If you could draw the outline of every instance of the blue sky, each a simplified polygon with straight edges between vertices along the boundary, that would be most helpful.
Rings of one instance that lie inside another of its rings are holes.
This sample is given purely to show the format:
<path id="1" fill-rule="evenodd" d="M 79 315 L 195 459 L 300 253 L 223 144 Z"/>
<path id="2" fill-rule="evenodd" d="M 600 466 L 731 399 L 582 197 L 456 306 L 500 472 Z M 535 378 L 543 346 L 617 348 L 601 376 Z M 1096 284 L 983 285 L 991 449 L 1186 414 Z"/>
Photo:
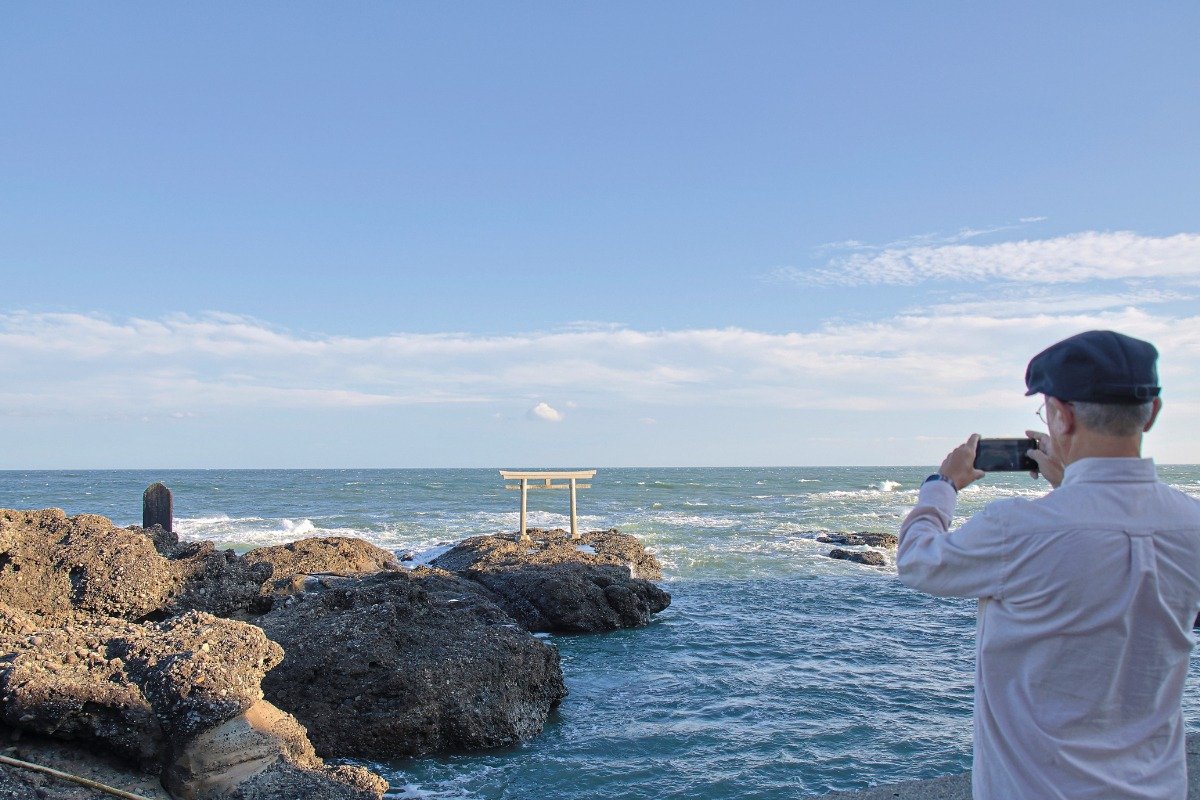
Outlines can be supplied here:
<path id="1" fill-rule="evenodd" d="M 1200 57 L 1194 44 L 1200 7 L 1190 2 L 1145 4 L 759 3 L 6 4 L 0 11 L 0 361 L 0 467 L 505 466 L 931 464 L 966 434 L 1017 435 L 1035 418 L 1021 381 L 1027 358 L 1054 340 L 1088 328 L 1113 327 L 1158 343 L 1167 409 L 1146 450 L 1166 462 L 1200 462 L 1200 149 Z"/>

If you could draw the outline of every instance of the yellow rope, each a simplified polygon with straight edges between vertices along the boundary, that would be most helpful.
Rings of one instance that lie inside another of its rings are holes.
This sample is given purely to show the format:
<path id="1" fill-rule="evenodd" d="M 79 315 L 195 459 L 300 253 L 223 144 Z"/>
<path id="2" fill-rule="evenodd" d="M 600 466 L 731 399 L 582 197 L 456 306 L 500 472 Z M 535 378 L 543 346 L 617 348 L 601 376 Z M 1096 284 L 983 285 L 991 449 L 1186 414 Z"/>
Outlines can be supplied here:
<path id="1" fill-rule="evenodd" d="M 6 756 L 0 755 L 0 763 L 33 771 L 44 773 L 116 796 L 128 800 L 152 800 L 142 795 L 135 794 L 119 789 L 79 776 L 64 772 L 48 767 L 24 761 Z"/>

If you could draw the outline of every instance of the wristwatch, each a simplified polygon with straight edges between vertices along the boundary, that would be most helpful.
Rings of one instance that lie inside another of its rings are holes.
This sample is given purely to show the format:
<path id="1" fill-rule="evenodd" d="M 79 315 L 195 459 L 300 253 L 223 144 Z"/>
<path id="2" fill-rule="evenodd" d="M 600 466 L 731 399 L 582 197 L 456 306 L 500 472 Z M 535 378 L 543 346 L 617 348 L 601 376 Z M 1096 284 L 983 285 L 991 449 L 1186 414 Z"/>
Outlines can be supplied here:
<path id="1" fill-rule="evenodd" d="M 935 481 L 943 481 L 949 484 L 954 489 L 957 494 L 958 488 L 952 479 L 939 473 L 933 473 L 926 478 L 923 484 Z"/>

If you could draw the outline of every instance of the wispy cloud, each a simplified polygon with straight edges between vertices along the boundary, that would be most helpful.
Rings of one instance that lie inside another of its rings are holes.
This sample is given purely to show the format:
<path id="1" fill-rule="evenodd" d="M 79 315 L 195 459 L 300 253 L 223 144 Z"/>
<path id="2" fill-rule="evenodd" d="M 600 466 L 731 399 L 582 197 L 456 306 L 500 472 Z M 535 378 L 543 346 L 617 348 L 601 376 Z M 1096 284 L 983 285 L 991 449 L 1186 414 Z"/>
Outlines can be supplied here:
<path id="1" fill-rule="evenodd" d="M 953 233 L 933 232 L 911 235 L 882 244 L 874 244 L 855 239 L 825 243 L 817 246 L 817 252 L 846 251 L 866 251 L 881 252 L 887 250 L 938 246 L 954 244 L 980 237 L 1018 229 L 1027 224 L 1047 219 L 1044 217 L 1025 217 L 1015 224 L 1009 223 L 979 227 L 964 227 Z"/>
<path id="2" fill-rule="evenodd" d="M 1059 287 L 1035 286 L 999 287 L 986 299 L 979 299 L 978 293 L 960 297 L 950 296 L 943 302 L 927 303 L 907 313 L 986 315 L 994 317 L 1022 317 L 1037 314 L 1059 314 L 1102 311 L 1112 309 L 1143 307 L 1172 302 L 1193 301 L 1196 296 L 1175 290 L 1140 288 L 1119 285 L 1090 291 Z"/>
<path id="3" fill-rule="evenodd" d="M 1200 233 L 1181 233 L 1164 237 L 1144 236 L 1130 231 L 1106 232 L 1089 231 L 1054 238 L 982 244 L 928 244 L 920 243 L 889 245 L 879 251 L 851 252 L 831 258 L 822 266 L 813 269 L 785 268 L 775 274 L 805 283 L 844 285 L 882 284 L 911 285 L 928 281 L 954 281 L 961 282 L 1002 281 L 1045 284 L 1064 284 L 1110 279 L 1171 279 L 1193 284 L 1200 284 Z M 962 239 L 971 238 L 976 232 L 968 231 L 958 234 Z"/>

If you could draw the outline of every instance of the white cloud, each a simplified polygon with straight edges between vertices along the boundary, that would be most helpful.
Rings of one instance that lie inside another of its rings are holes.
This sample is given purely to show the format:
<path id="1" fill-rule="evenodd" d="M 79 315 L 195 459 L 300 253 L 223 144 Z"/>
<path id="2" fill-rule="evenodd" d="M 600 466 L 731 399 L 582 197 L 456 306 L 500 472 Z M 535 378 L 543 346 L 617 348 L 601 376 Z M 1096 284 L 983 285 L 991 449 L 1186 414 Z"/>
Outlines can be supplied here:
<path id="1" fill-rule="evenodd" d="M 561 422 L 564 418 L 563 414 L 545 402 L 540 402 L 529 411 L 530 418 L 539 419 L 552 422 Z"/>
<path id="2" fill-rule="evenodd" d="M 871 252 L 855 252 L 830 260 L 825 266 L 811 270 L 784 268 L 774 274 L 802 282 L 842 285 L 882 284 L 911 285 L 926 281 L 1009 281 L 1026 283 L 1059 284 L 1114 279 L 1171 279 L 1200 284 L 1200 233 L 1181 233 L 1164 237 L 1143 236 L 1129 231 L 1107 232 L 1090 231 L 1048 239 L 1014 241 L 983 245 L 961 244 L 899 244 Z M 988 231 L 963 231 L 957 236 L 962 239 L 1001 228 Z"/>

